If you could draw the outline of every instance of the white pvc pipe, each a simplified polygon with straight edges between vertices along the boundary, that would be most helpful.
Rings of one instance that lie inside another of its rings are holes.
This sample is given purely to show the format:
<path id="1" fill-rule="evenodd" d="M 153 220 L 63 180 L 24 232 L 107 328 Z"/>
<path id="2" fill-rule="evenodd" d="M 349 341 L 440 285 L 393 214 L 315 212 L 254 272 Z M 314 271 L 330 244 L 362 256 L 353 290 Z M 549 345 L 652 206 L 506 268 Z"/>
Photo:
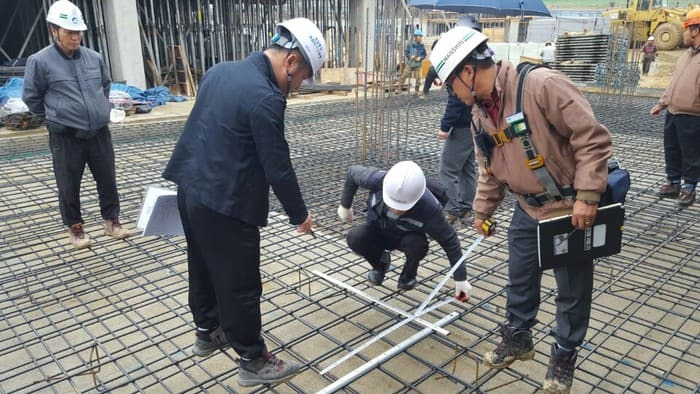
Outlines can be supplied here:
<path id="1" fill-rule="evenodd" d="M 480 235 L 470 246 L 465 254 L 454 264 L 449 272 L 445 276 L 441 281 L 432 291 L 415 313 L 416 315 L 420 314 L 427 305 L 444 285 L 454 273 L 463 263 L 466 259 L 473 251 L 476 246 L 484 239 L 484 235 Z"/>
<path id="2" fill-rule="evenodd" d="M 345 355 L 321 371 L 321 375 L 325 374 L 347 360 L 348 359 L 371 345 L 390 333 L 421 316 L 450 303 L 455 299 L 453 298 L 448 298 L 428 308 L 421 313 L 405 319 L 395 324 L 374 336 L 369 340 Z"/>
<path id="3" fill-rule="evenodd" d="M 313 269 L 312 273 L 328 281 L 353 293 L 359 296 L 377 304 L 391 311 L 408 318 L 412 318 L 420 313 L 412 314 L 395 307 L 380 300 L 370 296 L 365 293 L 330 276 Z M 448 336 L 450 332 L 434 324 L 419 318 L 415 318 L 416 322 L 441 334 L 447 336 Z"/>
<path id="4" fill-rule="evenodd" d="M 389 349 L 373 359 L 342 377 L 330 385 L 317 392 L 317 394 L 324 394 L 333 393 L 341 389 L 364 375 L 380 365 L 431 334 L 433 330 L 430 328 L 424 328 L 424 329 L 390 349 Z M 453 312 L 436 322 L 435 324 L 441 326 L 451 323 L 458 318 L 459 313 Z"/>

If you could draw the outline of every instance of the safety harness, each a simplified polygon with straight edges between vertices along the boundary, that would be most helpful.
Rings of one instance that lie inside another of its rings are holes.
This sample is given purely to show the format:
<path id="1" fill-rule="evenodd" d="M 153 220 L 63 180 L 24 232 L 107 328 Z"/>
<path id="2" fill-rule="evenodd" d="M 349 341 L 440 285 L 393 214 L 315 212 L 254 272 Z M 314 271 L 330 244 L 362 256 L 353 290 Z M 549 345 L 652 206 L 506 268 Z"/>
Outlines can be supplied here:
<path id="1" fill-rule="evenodd" d="M 544 192 L 536 194 L 518 194 L 529 204 L 535 206 L 541 206 L 551 201 L 556 201 L 573 198 L 575 193 L 572 185 L 559 186 L 546 168 L 544 158 L 537 151 L 530 136 L 531 132 L 527 121 L 527 117 L 522 108 L 524 85 L 527 74 L 536 68 L 547 67 L 546 65 L 536 65 L 529 63 L 520 63 L 517 68 L 519 75 L 517 91 L 515 114 L 506 117 L 507 127 L 492 135 L 485 132 L 480 122 L 475 136 L 475 140 L 485 159 L 486 172 L 491 176 L 490 165 L 490 156 L 493 148 L 502 146 L 516 138 L 519 139 L 526 155 L 526 166 L 533 171 L 539 182 L 545 188 Z"/>

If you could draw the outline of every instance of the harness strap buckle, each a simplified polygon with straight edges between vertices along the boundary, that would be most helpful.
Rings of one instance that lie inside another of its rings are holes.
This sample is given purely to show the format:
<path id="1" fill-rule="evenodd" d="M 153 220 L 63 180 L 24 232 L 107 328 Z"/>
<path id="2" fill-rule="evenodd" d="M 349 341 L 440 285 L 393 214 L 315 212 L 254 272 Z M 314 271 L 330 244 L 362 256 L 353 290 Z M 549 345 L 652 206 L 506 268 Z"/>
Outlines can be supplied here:
<path id="1" fill-rule="evenodd" d="M 526 160 L 526 164 L 529 169 L 534 170 L 535 170 L 544 166 L 544 161 L 543 157 L 539 154 L 537 154 L 534 158 Z"/>

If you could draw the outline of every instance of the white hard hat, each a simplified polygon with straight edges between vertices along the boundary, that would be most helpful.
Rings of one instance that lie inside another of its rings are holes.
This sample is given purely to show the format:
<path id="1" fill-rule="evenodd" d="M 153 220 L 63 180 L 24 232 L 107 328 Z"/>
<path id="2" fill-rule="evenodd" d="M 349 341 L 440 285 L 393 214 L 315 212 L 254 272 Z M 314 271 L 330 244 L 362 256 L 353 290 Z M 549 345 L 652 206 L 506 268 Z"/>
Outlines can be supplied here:
<path id="1" fill-rule="evenodd" d="M 648 41 L 654 41 L 655 39 L 655 37 L 653 36 L 649 36 L 648 39 Z"/>
<path id="2" fill-rule="evenodd" d="M 87 27 L 84 22 L 83 16 L 81 10 L 74 4 L 67 0 L 59 0 L 52 4 L 48 11 L 46 21 L 53 24 L 70 31 L 86 31 Z"/>
<path id="3" fill-rule="evenodd" d="M 391 208 L 402 211 L 406 211 L 412 208 L 424 193 L 426 186 L 426 180 L 422 170 L 417 164 L 411 161 L 403 161 L 395 164 L 387 173 L 384 178 L 382 194 L 384 203 Z"/>
<path id="4" fill-rule="evenodd" d="M 459 26 L 448 31 L 437 43 L 430 56 L 430 61 L 441 80 L 445 82 L 455 68 L 482 43 L 487 41 L 488 37 L 474 29 L 467 27 Z"/>
<path id="5" fill-rule="evenodd" d="M 321 69 L 324 62 L 325 62 L 327 49 L 325 40 L 319 28 L 312 22 L 305 18 L 295 18 L 283 22 L 277 25 L 276 30 L 276 35 L 271 42 L 288 49 L 299 48 L 306 61 L 311 67 L 314 75 Z M 283 35 L 285 28 L 292 36 L 291 42 Z"/>

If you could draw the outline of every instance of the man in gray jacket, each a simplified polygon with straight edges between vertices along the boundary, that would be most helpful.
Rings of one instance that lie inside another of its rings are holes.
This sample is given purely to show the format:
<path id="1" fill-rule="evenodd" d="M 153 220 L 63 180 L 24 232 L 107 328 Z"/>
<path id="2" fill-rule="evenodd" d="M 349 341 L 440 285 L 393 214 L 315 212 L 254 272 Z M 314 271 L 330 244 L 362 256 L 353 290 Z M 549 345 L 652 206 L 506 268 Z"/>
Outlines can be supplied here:
<path id="1" fill-rule="evenodd" d="M 59 0 L 52 5 L 47 14 L 47 20 L 54 43 L 28 58 L 24 80 L 23 100 L 32 113 L 45 115 L 59 198 L 59 205 L 63 223 L 69 227 L 70 242 L 77 250 L 91 246 L 90 237 L 84 232 L 80 206 L 80 186 L 86 163 L 89 167 L 97 184 L 101 214 L 104 220 L 105 234 L 120 240 L 128 236 L 119 221 L 119 202 L 116 184 L 114 154 L 109 127 L 110 104 L 108 100 L 111 80 L 101 54 L 81 46 L 82 32 L 86 30 L 81 11 L 73 4 L 66 0 Z"/>

